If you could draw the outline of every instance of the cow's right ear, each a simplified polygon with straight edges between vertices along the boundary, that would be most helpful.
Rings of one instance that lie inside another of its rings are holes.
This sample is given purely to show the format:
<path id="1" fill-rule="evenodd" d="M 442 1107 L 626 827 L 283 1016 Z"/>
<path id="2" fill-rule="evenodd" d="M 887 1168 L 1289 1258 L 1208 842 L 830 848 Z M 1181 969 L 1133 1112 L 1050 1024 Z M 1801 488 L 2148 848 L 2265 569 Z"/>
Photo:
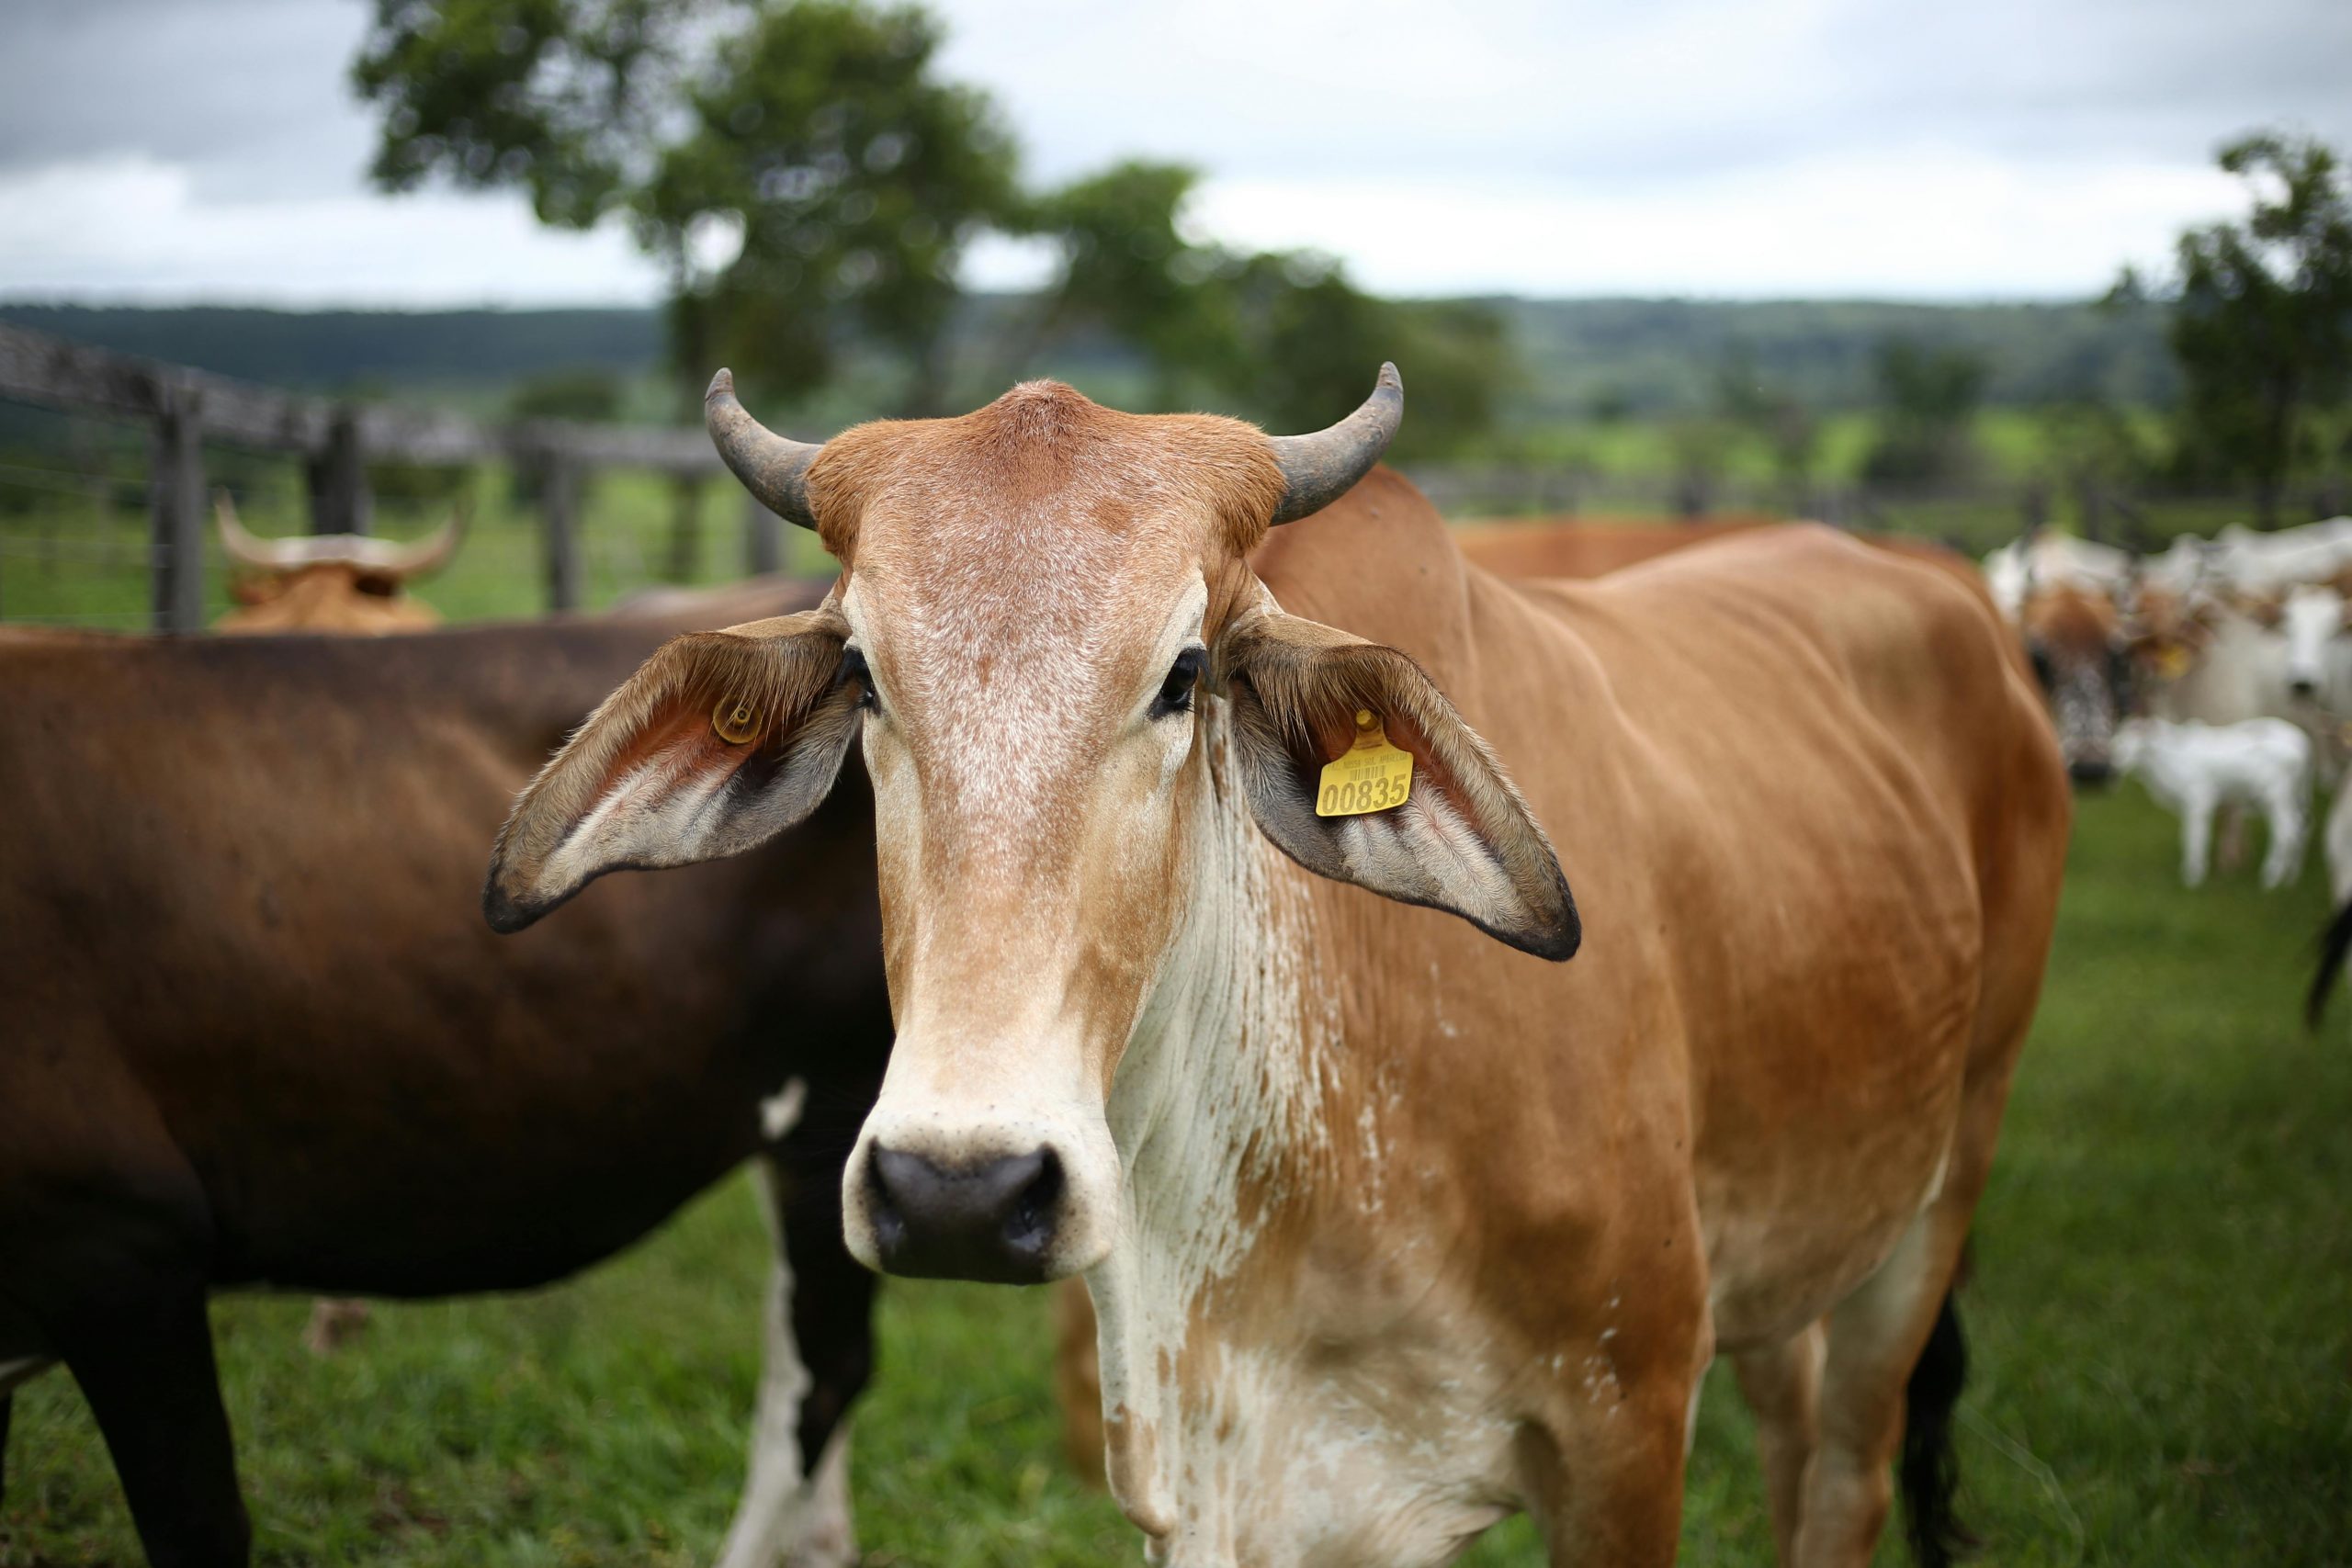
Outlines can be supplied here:
<path id="1" fill-rule="evenodd" d="M 678 866 L 749 851 L 806 818 L 830 793 L 857 728 L 867 688 L 861 661 L 844 658 L 845 621 L 830 608 L 673 638 L 605 701 L 524 791 L 496 840 L 484 893 L 484 914 L 492 928 L 506 933 L 526 927 L 606 871 Z"/>

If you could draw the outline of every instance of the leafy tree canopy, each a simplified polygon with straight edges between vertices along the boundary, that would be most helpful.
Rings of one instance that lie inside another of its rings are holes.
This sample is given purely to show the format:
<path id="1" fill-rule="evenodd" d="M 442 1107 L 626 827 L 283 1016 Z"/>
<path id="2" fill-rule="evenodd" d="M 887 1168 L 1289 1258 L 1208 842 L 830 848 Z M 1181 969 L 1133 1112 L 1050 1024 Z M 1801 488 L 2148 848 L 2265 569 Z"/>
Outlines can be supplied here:
<path id="1" fill-rule="evenodd" d="M 377 17 L 354 72 L 361 94 L 385 107 L 374 175 L 388 188 L 411 188 L 436 174 L 467 185 L 525 188 L 543 221 L 582 228 L 621 212 L 673 276 L 672 342 L 681 384 L 695 389 L 718 358 L 732 356 L 777 387 L 804 388 L 827 379 L 842 336 L 853 328 L 900 353 L 913 371 L 906 404 L 925 412 L 939 398 L 944 331 L 957 296 L 954 273 L 963 244 L 1012 204 L 1014 148 L 980 93 L 934 79 L 938 28 L 919 8 L 876 9 L 847 0 L 377 0 Z"/>
<path id="2" fill-rule="evenodd" d="M 2352 186 L 2335 152 L 2315 141 L 2265 132 L 2243 138 L 2222 150 L 2219 166 L 2246 181 L 2253 207 L 2245 220 L 2219 222 L 2186 231 L 2177 243 L 2170 342 L 2186 383 L 2180 411 L 2182 456 L 2190 469 L 2256 479 L 2265 525 L 2276 524 L 2279 492 L 2309 434 L 2311 415 L 2342 405 L 2352 371 Z M 2152 292 L 2146 281 L 2127 271 L 2109 298 L 2130 302 Z"/>
<path id="3" fill-rule="evenodd" d="M 1407 371 L 1410 409 L 1396 450 L 1401 457 L 1447 447 L 1490 426 L 1512 363 L 1497 313 L 1473 302 L 1415 303 L 1384 300 L 1358 289 L 1334 259 L 1306 252 L 1241 253 L 1190 235 L 1182 210 L 1198 185 L 1198 172 L 1182 165 L 1129 161 L 1034 199 L 1023 211 L 1023 228 L 1057 241 L 1061 264 L 1019 355 L 1024 362 L 1075 326 L 1090 326 L 1136 348 L 1152 366 L 1159 407 L 1209 400 L 1283 431 L 1319 429 L 1362 400 L 1381 361 L 1395 360 Z"/>

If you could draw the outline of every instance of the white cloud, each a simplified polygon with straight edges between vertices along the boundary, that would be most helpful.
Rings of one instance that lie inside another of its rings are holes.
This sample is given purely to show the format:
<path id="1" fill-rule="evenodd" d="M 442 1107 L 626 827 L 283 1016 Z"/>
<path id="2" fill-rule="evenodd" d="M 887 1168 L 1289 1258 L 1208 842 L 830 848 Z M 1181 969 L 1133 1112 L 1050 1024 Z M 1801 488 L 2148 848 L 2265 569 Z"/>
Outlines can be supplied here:
<path id="1" fill-rule="evenodd" d="M 950 29 L 944 70 L 995 95 L 1041 179 L 1059 179 L 1132 155 L 1187 161 L 1206 171 L 1198 226 L 1242 244 L 1323 248 L 1384 290 L 1943 296 L 2077 295 L 2101 287 L 2121 262 L 2161 260 L 2177 229 L 2244 205 L 2210 165 L 2215 143 L 2251 126 L 2282 121 L 2352 142 L 2352 4 L 2332 0 L 1977 0 L 1966 8 L 1841 0 L 1459 0 L 1441 13 L 1417 0 L 1161 0 L 1075 7 L 1061 0 L 933 0 Z M 661 280 L 616 229 L 583 237 L 540 230 L 514 195 L 378 196 L 365 183 L 374 129 L 345 82 L 368 12 L 357 0 L 0 0 L 0 296 L 406 304 L 636 301 L 657 297 Z M 1034 283 L 1045 267 L 1037 248 L 994 240 L 975 249 L 967 276 L 986 287 Z"/>
<path id="2" fill-rule="evenodd" d="M 1347 256 L 1364 283 L 1381 292 L 1942 298 L 2083 296 L 2105 288 L 2122 262 L 2162 263 L 2181 223 L 2231 209 L 2234 186 L 2218 172 L 2165 164 L 2020 167 L 1982 155 L 1949 152 L 1834 155 L 1642 189 L 1515 181 L 1214 181 L 1203 194 L 1204 228 L 1257 248 L 1311 247 Z"/>
<path id="3" fill-rule="evenodd" d="M 616 225 L 581 235 L 538 226 L 520 201 L 433 193 L 394 201 L 359 191 L 341 196 L 249 201 L 199 200 L 189 170 L 140 154 L 55 164 L 0 178 L 0 291 L 17 298 L 384 306 L 497 305 L 645 302 L 659 297 L 660 276 Z"/>

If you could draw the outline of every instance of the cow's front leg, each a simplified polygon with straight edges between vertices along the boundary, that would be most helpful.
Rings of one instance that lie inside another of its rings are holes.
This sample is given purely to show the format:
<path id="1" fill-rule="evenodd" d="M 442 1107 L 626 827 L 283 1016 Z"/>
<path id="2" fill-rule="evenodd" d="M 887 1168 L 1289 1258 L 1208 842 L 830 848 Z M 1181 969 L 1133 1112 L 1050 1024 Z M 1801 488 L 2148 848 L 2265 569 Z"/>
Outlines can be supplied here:
<path id="1" fill-rule="evenodd" d="M 241 1568 L 249 1561 L 250 1528 L 236 1481 L 230 1427 L 218 1388 L 204 1282 L 193 1270 L 148 1273 L 127 1271 L 45 1324 L 50 1338 L 80 1386 L 113 1459 L 133 1521 L 152 1568 Z"/>
<path id="2" fill-rule="evenodd" d="M 2281 790 L 2275 793 L 2266 807 L 2270 838 L 2263 869 L 2263 885 L 2266 889 L 2275 889 L 2293 881 L 2300 873 L 2304 852 L 2307 825 L 2302 804 L 2292 792 Z"/>
<path id="3" fill-rule="evenodd" d="M 2212 818 L 2216 803 L 2209 798 L 2191 796 L 2184 800 L 2182 807 L 2183 852 L 2182 877 L 2185 886 L 2191 888 L 2200 887 L 2208 873 Z"/>
<path id="4" fill-rule="evenodd" d="M 1687 1435 L 1698 1373 L 1694 1367 L 1686 1376 L 1653 1375 L 1637 1386 L 1622 1383 L 1603 1369 L 1605 1352 L 1588 1357 L 1569 1400 L 1568 1420 L 1547 1434 L 1530 1433 L 1521 1444 L 1532 1483 L 1533 1506 L 1554 1568 L 1664 1568 L 1675 1560 L 1679 1541 Z"/>
<path id="5" fill-rule="evenodd" d="M 857 1560 L 846 1478 L 850 1405 L 863 1388 L 872 1370 L 871 1314 L 876 1280 L 845 1252 L 839 1210 L 839 1139 L 797 1136 L 754 1163 L 754 1173 L 777 1249 L 763 1321 L 763 1356 L 745 1490 L 720 1558 L 721 1568 L 833 1568 Z M 810 1111 L 820 1127 L 838 1126 L 839 1108 L 822 1104 Z M 802 1113 L 801 1089 L 775 1101 L 776 1110 Z"/>

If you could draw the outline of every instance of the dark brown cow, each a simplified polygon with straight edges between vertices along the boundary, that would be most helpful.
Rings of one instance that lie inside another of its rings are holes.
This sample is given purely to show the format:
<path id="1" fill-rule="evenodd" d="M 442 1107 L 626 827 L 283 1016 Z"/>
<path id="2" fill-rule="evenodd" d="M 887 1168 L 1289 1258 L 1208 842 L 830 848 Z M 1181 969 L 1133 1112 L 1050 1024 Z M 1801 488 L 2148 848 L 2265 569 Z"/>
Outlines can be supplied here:
<path id="1" fill-rule="evenodd" d="M 841 1479 L 839 1417 L 867 1375 L 870 1277 L 842 1253 L 838 1175 L 848 1137 L 873 1096 L 890 1035 L 877 943 L 869 806 L 855 781 L 817 823 L 757 856 L 676 878 L 625 878 L 520 941 L 494 938 L 478 919 L 481 847 L 532 772 L 583 714 L 670 632 L 813 603 L 806 589 L 768 587 L 713 599 L 690 619 L 498 627 L 392 638 L 134 639 L 68 634 L 0 640 L 0 1422 L 10 1381 L 54 1357 L 80 1381 L 107 1440 L 153 1563 L 242 1564 L 248 1543 L 207 1330 L 206 1292 L 243 1284 L 401 1297 L 522 1288 L 566 1276 L 639 1238 L 750 1154 L 767 1151 L 797 1292 L 776 1303 L 752 1477 L 727 1562 L 768 1568 L 795 1533 L 816 1562 L 846 1561 L 845 1521 L 824 1517 Z"/>

